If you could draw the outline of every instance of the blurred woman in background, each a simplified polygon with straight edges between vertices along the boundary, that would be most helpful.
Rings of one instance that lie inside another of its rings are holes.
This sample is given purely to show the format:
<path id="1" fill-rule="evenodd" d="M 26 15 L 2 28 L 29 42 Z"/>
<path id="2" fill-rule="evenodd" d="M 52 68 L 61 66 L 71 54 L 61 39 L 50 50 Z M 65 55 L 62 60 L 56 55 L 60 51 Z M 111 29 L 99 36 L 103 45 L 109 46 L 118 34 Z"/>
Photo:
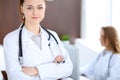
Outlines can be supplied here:
<path id="1" fill-rule="evenodd" d="M 86 77 L 89 78 L 92 76 L 94 80 L 120 80 L 120 44 L 117 32 L 113 26 L 105 26 L 107 27 L 102 27 L 101 30 L 100 35 L 100 39 L 101 45 L 105 47 L 105 48 L 99 55 L 92 63 L 88 64 L 82 68 L 81 67 L 80 73 L 81 75 Z"/>

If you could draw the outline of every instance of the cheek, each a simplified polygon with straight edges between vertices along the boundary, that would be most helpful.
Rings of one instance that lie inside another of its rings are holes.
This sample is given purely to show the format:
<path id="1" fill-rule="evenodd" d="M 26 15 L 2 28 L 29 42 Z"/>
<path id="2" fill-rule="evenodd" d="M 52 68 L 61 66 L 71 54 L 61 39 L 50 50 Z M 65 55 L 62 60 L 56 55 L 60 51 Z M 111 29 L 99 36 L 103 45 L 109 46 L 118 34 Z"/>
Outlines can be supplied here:
<path id="1" fill-rule="evenodd" d="M 39 15 L 42 20 L 45 16 L 45 11 L 41 12 L 40 11 Z"/>
<path id="2" fill-rule="evenodd" d="M 43 10 L 39 12 L 39 14 L 40 16 L 44 16 L 45 14 L 45 10 Z"/>
<path id="3" fill-rule="evenodd" d="M 101 39 L 100 38 L 101 45 L 104 45 L 104 41 Z"/>
<path id="4" fill-rule="evenodd" d="M 26 19 L 29 19 L 30 18 L 30 14 L 26 14 L 26 12 L 24 15 Z"/>
<path id="5" fill-rule="evenodd" d="M 25 11 L 24 14 L 26 18 L 28 18 L 33 14 L 31 12 L 27 11 Z"/>

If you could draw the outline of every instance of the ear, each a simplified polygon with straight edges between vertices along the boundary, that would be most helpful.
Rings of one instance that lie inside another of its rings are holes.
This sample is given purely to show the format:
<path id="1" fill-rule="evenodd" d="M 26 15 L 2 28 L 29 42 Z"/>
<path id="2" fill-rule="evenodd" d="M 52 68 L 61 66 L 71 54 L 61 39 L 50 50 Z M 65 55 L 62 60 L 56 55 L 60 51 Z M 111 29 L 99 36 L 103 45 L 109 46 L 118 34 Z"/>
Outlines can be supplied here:
<path id="1" fill-rule="evenodd" d="M 21 13 L 24 14 L 23 7 L 24 6 L 20 6 Z"/>

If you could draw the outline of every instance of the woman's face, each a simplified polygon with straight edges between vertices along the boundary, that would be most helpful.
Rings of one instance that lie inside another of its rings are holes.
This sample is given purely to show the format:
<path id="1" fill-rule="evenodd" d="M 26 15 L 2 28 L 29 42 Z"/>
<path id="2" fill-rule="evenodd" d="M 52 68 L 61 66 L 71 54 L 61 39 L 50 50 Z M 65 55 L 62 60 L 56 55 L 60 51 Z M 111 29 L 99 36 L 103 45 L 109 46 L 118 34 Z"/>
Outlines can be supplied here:
<path id="1" fill-rule="evenodd" d="M 21 11 L 24 15 L 25 19 L 25 23 L 29 23 L 27 24 L 31 23 L 29 24 L 34 23 L 40 23 L 43 19 L 45 15 L 45 8 L 46 8 L 44 0 L 25 0 L 23 4 L 23 6 L 21 6 Z"/>
<path id="2" fill-rule="evenodd" d="M 100 41 L 102 46 L 106 46 L 105 40 L 104 37 L 104 31 L 102 29 L 100 32 Z"/>

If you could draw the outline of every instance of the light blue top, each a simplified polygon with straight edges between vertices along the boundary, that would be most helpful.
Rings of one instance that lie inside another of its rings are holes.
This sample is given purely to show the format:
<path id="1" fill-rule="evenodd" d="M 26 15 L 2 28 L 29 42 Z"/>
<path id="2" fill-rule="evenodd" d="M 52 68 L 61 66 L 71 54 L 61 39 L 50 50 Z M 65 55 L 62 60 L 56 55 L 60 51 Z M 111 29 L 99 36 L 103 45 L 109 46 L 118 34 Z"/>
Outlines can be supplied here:
<path id="1" fill-rule="evenodd" d="M 120 80 L 120 54 L 113 54 L 113 56 L 111 51 L 105 51 L 103 50 L 100 54 L 92 63 L 88 64 L 81 68 L 80 73 L 80 74 L 84 74 L 83 73 L 87 76 L 89 77 L 93 76 L 94 80 Z M 110 56 L 112 55 L 112 57 Z M 108 67 L 109 65 L 109 69 Z M 110 58 L 111 57 L 111 60 Z"/>

